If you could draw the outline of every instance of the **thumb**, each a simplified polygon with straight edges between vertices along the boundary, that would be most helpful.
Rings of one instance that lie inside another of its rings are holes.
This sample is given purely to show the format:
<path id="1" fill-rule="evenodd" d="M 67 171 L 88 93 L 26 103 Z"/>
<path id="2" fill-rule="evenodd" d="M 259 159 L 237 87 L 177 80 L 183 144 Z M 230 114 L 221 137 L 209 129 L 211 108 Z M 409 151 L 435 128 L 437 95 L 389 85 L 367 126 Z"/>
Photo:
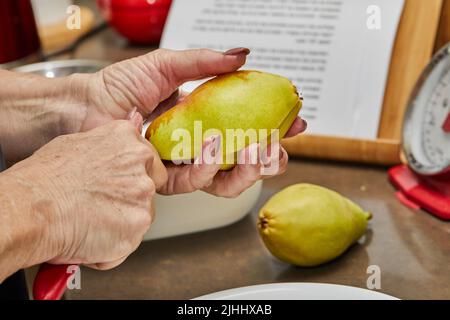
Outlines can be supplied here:
<path id="1" fill-rule="evenodd" d="M 148 54 L 146 59 L 150 58 L 157 70 L 162 75 L 163 79 L 169 79 L 168 83 L 170 87 L 170 92 L 172 92 L 180 85 L 188 81 L 202 79 L 237 70 L 246 62 L 246 58 L 250 51 L 248 48 L 235 48 L 224 52 L 220 52 L 207 49 L 197 49 L 180 51 L 176 51 L 164 49 L 160 49 Z"/>
<path id="2" fill-rule="evenodd" d="M 139 132 L 142 132 L 143 128 L 143 119 L 142 115 L 138 112 L 137 111 L 137 107 L 134 107 L 128 114 L 126 118 L 128 120 L 134 125 Z"/>

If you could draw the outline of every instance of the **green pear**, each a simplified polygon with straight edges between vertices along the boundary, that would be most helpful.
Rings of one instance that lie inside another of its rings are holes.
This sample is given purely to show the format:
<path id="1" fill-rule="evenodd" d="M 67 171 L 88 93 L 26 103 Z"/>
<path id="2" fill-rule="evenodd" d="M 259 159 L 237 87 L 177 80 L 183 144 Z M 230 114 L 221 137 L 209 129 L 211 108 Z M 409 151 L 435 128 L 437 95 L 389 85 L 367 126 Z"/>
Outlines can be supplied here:
<path id="1" fill-rule="evenodd" d="M 256 71 L 238 71 L 221 75 L 206 82 L 195 90 L 179 104 L 161 115 L 152 122 L 146 133 L 146 138 L 156 147 L 162 160 L 183 160 L 194 159 L 201 154 L 202 142 L 211 135 L 221 135 L 222 141 L 220 153 L 223 157 L 223 164 L 222 169 L 226 170 L 233 167 L 236 162 L 237 153 L 251 143 L 260 142 L 262 138 L 269 142 L 273 129 L 279 129 L 279 140 L 284 136 L 297 116 L 302 105 L 296 88 L 288 79 L 277 75 Z M 188 148 L 180 148 L 186 145 Z M 200 123 L 201 129 L 197 128 Z"/>
<path id="2" fill-rule="evenodd" d="M 281 260 L 295 265 L 308 267 L 320 265 L 334 259 L 342 254 L 364 234 L 371 215 L 350 200 L 331 190 L 319 186 L 308 184 L 297 184 L 286 188 L 272 197 L 259 212 L 258 229 L 264 243 L 271 253 Z"/>

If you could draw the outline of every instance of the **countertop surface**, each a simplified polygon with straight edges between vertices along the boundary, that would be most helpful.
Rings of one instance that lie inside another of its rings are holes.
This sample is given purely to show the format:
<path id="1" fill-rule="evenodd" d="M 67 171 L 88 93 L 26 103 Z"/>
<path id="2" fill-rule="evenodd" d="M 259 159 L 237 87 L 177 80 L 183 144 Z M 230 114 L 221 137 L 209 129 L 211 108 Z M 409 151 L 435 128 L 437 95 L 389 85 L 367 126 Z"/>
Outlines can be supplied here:
<path id="1" fill-rule="evenodd" d="M 450 299 L 450 223 L 442 221 L 422 211 L 413 211 L 400 204 L 394 194 L 395 190 L 387 180 L 386 168 L 333 163 L 298 159 L 291 159 L 287 173 L 282 176 L 265 181 L 262 195 L 253 210 L 242 220 L 227 227 L 185 236 L 146 242 L 122 265 L 114 270 L 103 272 L 82 268 L 82 289 L 67 292 L 66 299 L 188 299 L 221 290 L 250 285 L 280 282 L 311 282 L 340 284 L 366 288 L 369 275 L 366 269 L 372 265 L 379 266 L 381 273 L 381 292 L 403 299 Z M 366 236 L 337 260 L 317 268 L 298 268 L 279 261 L 268 252 L 259 238 L 256 227 L 257 212 L 269 197 L 286 186 L 302 182 L 312 183 L 327 187 L 343 194 L 373 213 Z M 81 45 L 73 57 L 117 61 L 148 52 L 151 48 L 129 46 L 127 42 L 108 29 Z"/>

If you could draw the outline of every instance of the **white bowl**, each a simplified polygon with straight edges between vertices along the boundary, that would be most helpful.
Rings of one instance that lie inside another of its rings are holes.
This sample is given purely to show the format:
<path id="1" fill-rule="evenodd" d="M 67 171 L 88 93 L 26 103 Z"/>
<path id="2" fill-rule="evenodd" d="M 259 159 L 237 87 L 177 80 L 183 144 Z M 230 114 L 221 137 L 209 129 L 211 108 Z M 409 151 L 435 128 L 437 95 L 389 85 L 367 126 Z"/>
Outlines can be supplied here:
<path id="1" fill-rule="evenodd" d="M 238 197 L 234 199 L 228 199 L 216 197 L 199 191 L 193 193 L 173 196 L 163 196 L 157 195 L 155 199 L 155 205 L 156 217 L 154 223 L 144 238 L 144 241 L 197 232 L 222 227 L 231 224 L 240 220 L 247 215 L 256 203 L 260 195 L 262 188 L 262 181 L 258 181 L 255 185 L 244 192 Z"/>

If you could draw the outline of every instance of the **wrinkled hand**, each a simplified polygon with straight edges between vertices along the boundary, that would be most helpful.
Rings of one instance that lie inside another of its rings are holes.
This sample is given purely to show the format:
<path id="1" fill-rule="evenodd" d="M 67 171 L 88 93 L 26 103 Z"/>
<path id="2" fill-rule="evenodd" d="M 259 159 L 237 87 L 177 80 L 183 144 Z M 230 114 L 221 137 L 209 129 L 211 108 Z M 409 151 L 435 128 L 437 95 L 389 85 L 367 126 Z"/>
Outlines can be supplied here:
<path id="1" fill-rule="evenodd" d="M 203 49 L 199 50 L 175 51 L 160 49 L 146 55 L 115 64 L 90 77 L 89 82 L 86 101 L 88 106 L 85 118 L 81 126 L 81 130 L 85 131 L 103 124 L 115 119 L 121 119 L 136 106 L 143 117 L 152 119 L 178 103 L 184 96 L 179 94 L 178 87 L 188 81 L 202 79 L 237 70 L 245 63 L 249 50 L 244 48 L 237 48 L 224 53 Z M 215 195 L 227 197 L 235 197 L 252 185 L 259 179 L 269 177 L 261 175 L 261 164 L 240 164 L 229 172 L 219 172 L 220 165 L 199 164 L 180 166 L 168 165 L 168 182 L 161 188 L 160 193 L 165 194 L 174 194 L 190 192 L 200 189 Z M 281 174 L 287 169 L 288 155 L 282 147 L 279 152 L 273 154 L 270 160 L 278 162 L 279 170 L 271 175 Z M 306 123 L 298 117 L 286 136 L 297 135 L 306 129 Z M 242 157 L 250 157 L 260 146 L 251 146 L 242 153 Z M 205 152 L 216 147 L 221 142 L 206 141 L 204 148 Z"/>
<path id="2" fill-rule="evenodd" d="M 156 191 L 166 184 L 167 176 L 166 170 L 155 150 L 139 133 L 135 125 L 139 125 L 139 118 L 135 116 L 130 121 L 118 120 L 87 132 L 58 137 L 37 151 L 34 155 L 11 168 L 9 172 L 17 179 L 31 185 L 40 194 L 32 201 L 35 213 L 46 217 L 48 229 L 43 235 L 46 239 L 46 248 L 53 250 L 51 263 L 60 264 L 84 264 L 97 269 L 110 269 L 120 264 L 137 248 L 153 219 L 153 207 L 152 200 Z"/>

